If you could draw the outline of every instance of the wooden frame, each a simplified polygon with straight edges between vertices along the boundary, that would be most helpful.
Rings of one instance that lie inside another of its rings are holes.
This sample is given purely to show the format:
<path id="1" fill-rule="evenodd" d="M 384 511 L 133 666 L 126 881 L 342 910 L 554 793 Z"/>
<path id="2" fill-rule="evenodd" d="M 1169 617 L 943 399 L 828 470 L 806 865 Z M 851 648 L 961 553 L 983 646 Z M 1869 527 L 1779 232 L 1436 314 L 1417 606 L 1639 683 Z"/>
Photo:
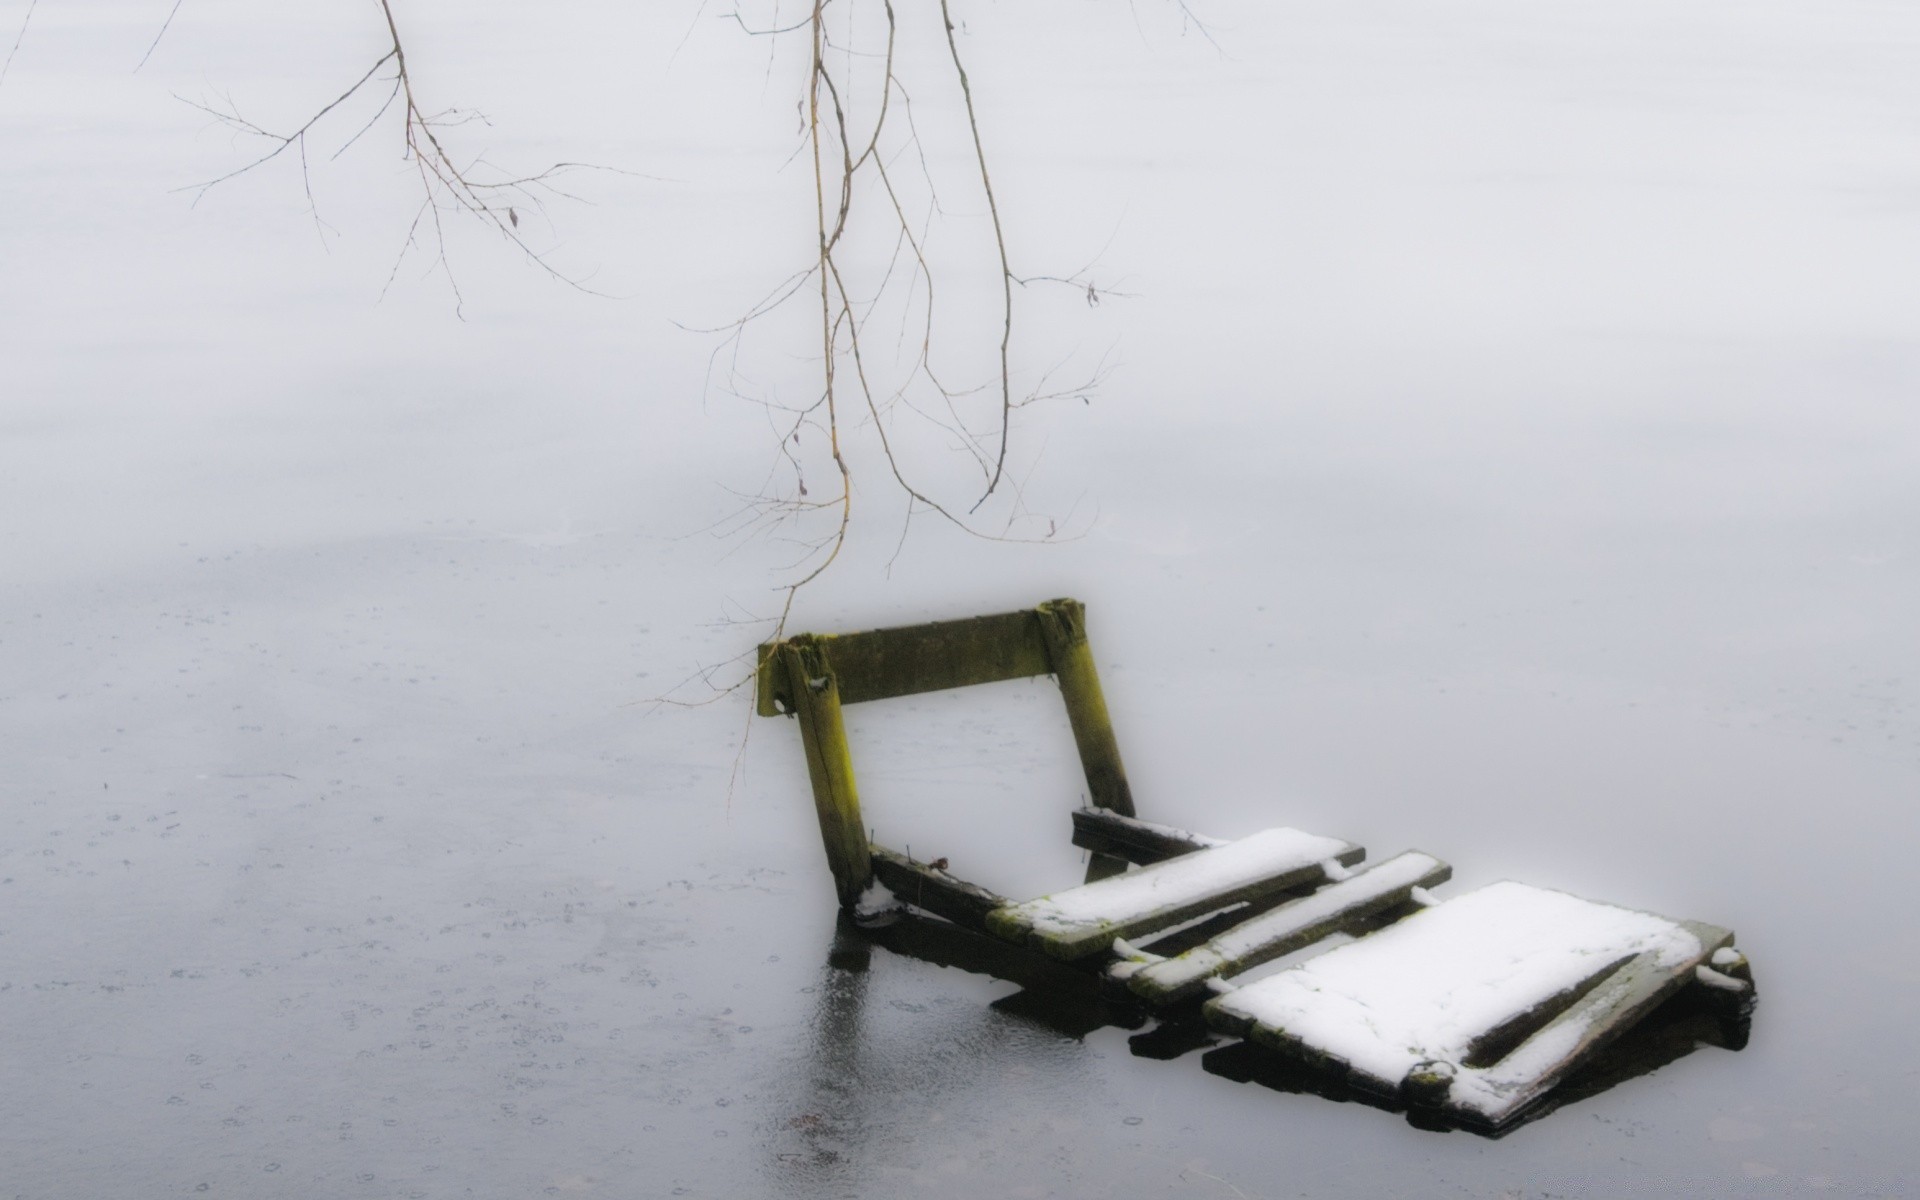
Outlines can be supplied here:
<path id="1" fill-rule="evenodd" d="M 868 842 L 841 711 L 843 705 L 1050 674 L 1059 682 L 1093 807 L 1133 817 L 1133 801 L 1086 634 L 1084 605 L 1064 597 L 1016 612 L 839 635 L 802 634 L 760 646 L 756 684 L 757 711 L 763 716 L 789 715 L 799 720 L 823 842 L 842 908 L 852 908 L 874 878 L 876 848 Z M 1125 859 L 1096 850 L 1088 868 L 1089 881 L 1124 871 Z M 889 853 L 885 873 L 895 873 L 891 859 L 907 860 Z"/>
<path id="2" fill-rule="evenodd" d="M 1510 1014 L 1463 1051 L 1441 1038 L 1433 1056 L 1377 1077 L 1349 1064 L 1310 1022 L 1302 1027 L 1285 1002 L 1261 1008 L 1258 995 L 1304 967 L 1238 989 L 1227 979 L 1341 933 L 1363 932 L 1439 902 L 1425 892 L 1453 874 L 1447 863 L 1413 850 L 1355 872 L 1366 851 L 1341 840 L 1284 828 L 1266 829 L 1231 843 L 1138 819 L 1086 634 L 1084 607 L 1070 598 L 1015 612 L 842 635 L 801 634 L 759 647 L 756 710 L 798 719 L 823 843 L 842 908 L 853 912 L 876 880 L 905 905 L 1063 964 L 1077 964 L 1101 995 L 1167 1010 L 1196 1003 L 1211 1028 L 1279 1052 L 1416 1112 L 1494 1133 L 1508 1127 L 1572 1070 L 1678 990 L 1700 993 L 1724 1016 L 1729 1046 L 1743 1045 L 1754 994 L 1750 968 L 1724 928 L 1653 918 L 1687 934 L 1696 952 L 1634 951 L 1551 998 L 1513 998 Z M 867 838 L 841 706 L 1046 674 L 1058 680 L 1092 803 L 1073 812 L 1073 842 L 1092 853 L 1086 885 L 1018 902 Z M 1319 963 L 1389 945 L 1365 939 L 1329 953 Z M 1463 920 L 1484 919 L 1484 909 L 1441 908 Z M 1415 953 L 1406 968 L 1432 976 L 1431 964 Z M 1612 909 L 1561 895 L 1559 903 Z"/>

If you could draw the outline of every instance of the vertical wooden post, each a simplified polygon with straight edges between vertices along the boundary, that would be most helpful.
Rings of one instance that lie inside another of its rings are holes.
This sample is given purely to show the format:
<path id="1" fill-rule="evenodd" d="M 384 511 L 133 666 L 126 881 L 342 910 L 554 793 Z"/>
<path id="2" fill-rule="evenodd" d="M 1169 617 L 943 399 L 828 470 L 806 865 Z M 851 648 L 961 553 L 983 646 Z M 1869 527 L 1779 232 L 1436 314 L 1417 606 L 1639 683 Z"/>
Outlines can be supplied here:
<path id="1" fill-rule="evenodd" d="M 1073 599 L 1056 599 L 1039 605 L 1037 611 L 1055 677 L 1062 692 L 1076 744 L 1088 784 L 1091 804 L 1132 818 L 1136 812 L 1085 630 L 1084 605 Z M 1087 878 L 1092 881 L 1121 873 L 1128 867 L 1124 859 L 1096 853 L 1089 863 Z"/>
<path id="2" fill-rule="evenodd" d="M 787 674 L 788 688 L 801 728 L 816 809 L 824 845 L 842 908 L 852 909 L 872 879 L 869 843 L 862 818 L 842 719 L 838 685 L 820 645 L 803 635 L 778 644 L 779 662 Z"/>

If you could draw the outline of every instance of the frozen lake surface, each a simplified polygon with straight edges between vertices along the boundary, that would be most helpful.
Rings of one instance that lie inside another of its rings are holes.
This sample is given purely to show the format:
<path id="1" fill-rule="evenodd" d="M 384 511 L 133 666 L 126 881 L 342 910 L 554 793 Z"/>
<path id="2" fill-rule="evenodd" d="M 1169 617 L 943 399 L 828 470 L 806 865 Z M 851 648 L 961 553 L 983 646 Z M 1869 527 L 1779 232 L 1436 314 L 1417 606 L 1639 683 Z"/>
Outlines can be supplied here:
<path id="1" fill-rule="evenodd" d="M 1031 410 L 1029 501 L 1080 535 L 1055 546 L 993 545 L 917 521 L 892 567 L 902 509 L 874 477 L 871 526 L 796 608 L 795 627 L 830 631 L 1082 598 L 1142 816 L 1227 837 L 1278 824 L 1454 863 L 1458 890 L 1508 877 L 1738 931 L 1762 993 L 1751 1046 L 1698 1052 L 1492 1142 L 1140 1055 L 1125 1028 L 1063 1029 L 1006 984 L 840 938 L 793 728 L 747 718 L 744 701 L 659 711 L 645 701 L 759 639 L 791 548 L 705 536 L 773 457 L 764 412 L 706 387 L 712 334 L 806 258 L 812 181 L 793 165 L 797 43 L 752 38 L 700 6 L 404 4 L 420 86 L 493 117 L 461 143 L 515 165 L 586 159 L 645 173 L 581 181 L 593 203 L 528 215 L 542 247 L 617 300 L 568 291 L 479 234 L 454 235 L 465 320 L 420 255 L 383 286 L 418 202 L 388 126 L 335 163 L 310 155 L 317 223 L 293 163 L 189 195 L 249 149 L 172 95 L 219 97 L 292 125 L 381 53 L 374 13 L 191 2 L 138 74 L 167 3 L 39 4 L 0 92 L 0 956 L 0 1196 L 1331 1196 L 1906 1195 L 1918 1179 L 1912 875 L 1920 784 L 1920 151 L 1920 13 L 1878 2 L 1201 4 L 1218 50 L 1167 7 L 957 5 L 1015 258 L 1037 275 L 1095 269 L 1127 297 L 1026 327 L 1031 366 L 1064 338 L 1115 365 L 1092 401 Z M 881 838 L 1005 893 L 1040 895 L 1077 875 L 1066 815 L 1079 798 L 1065 716 L 1045 680 L 849 711 L 867 812 Z M 768 350 L 749 365 L 765 388 L 806 396 L 817 365 Z"/>

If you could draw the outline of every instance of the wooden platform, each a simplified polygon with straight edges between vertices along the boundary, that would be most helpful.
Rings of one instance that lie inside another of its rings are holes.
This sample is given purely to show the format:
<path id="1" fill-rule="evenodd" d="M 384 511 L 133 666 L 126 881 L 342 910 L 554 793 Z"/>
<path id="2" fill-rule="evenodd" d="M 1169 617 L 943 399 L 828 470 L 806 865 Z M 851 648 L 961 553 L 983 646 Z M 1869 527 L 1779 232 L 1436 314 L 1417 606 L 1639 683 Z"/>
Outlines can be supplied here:
<path id="1" fill-rule="evenodd" d="M 1205 1010 L 1209 1025 L 1346 1077 L 1349 1084 L 1495 1129 L 1514 1118 L 1581 1061 L 1697 976 L 1716 952 L 1732 945 L 1730 931 L 1578 899 L 1558 892 L 1506 881 L 1436 905 L 1379 932 L 1209 1001 Z"/>
<path id="2" fill-rule="evenodd" d="M 1281 826 L 1229 841 L 1138 819 L 1076 600 L 1054 600 L 1022 612 L 845 635 L 799 635 L 760 647 L 759 712 L 798 718 L 827 859 L 843 909 L 869 917 L 904 904 L 1026 951 L 1144 1009 L 1202 1011 L 1207 1024 L 1395 1105 L 1491 1132 L 1508 1127 L 1568 1074 L 1672 995 L 1687 989 L 1740 1023 L 1754 1002 L 1751 972 L 1724 928 L 1668 919 L 1516 883 L 1498 883 L 1443 902 L 1428 892 L 1451 878 L 1449 865 L 1412 849 L 1356 873 L 1365 849 L 1336 838 Z M 872 840 L 863 820 L 841 705 L 1041 674 L 1059 681 L 1092 802 L 1072 813 L 1072 841 L 1091 853 L 1084 882 L 1031 900 L 1011 899 Z M 1232 980 L 1287 955 L 1310 954 L 1324 952 L 1240 988 Z"/>

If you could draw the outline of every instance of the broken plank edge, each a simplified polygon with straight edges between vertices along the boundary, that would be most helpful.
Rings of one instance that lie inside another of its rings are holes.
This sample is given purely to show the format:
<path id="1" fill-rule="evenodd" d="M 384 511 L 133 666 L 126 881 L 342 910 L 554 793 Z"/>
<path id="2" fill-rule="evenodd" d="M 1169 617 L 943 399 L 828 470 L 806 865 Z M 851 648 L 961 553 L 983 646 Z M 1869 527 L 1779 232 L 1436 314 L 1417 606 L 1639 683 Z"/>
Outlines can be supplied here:
<path id="1" fill-rule="evenodd" d="M 1144 821 L 1104 808 L 1084 807 L 1072 812 L 1073 832 L 1072 841 L 1075 846 L 1097 853 L 1104 853 L 1138 865 L 1144 865 L 1225 844 L 1224 840 L 1165 825 Z"/>
<path id="2" fill-rule="evenodd" d="M 985 931 L 987 914 L 1008 904 L 1008 899 L 987 889 L 953 876 L 884 846 L 873 844 L 870 848 L 873 875 L 901 902 L 976 931 Z"/>
<path id="3" fill-rule="evenodd" d="M 1609 975 L 1604 982 L 1540 1027 L 1497 1063 L 1481 1069 L 1459 1068 L 1450 1088 L 1443 1092 L 1445 1116 L 1463 1126 L 1497 1132 L 1523 1116 L 1573 1070 L 1590 1059 L 1695 979 L 1694 969 L 1734 940 L 1730 930 L 1698 922 L 1676 921 L 1699 941 L 1700 951 L 1675 964 L 1661 965 L 1651 953 L 1640 954 Z"/>

